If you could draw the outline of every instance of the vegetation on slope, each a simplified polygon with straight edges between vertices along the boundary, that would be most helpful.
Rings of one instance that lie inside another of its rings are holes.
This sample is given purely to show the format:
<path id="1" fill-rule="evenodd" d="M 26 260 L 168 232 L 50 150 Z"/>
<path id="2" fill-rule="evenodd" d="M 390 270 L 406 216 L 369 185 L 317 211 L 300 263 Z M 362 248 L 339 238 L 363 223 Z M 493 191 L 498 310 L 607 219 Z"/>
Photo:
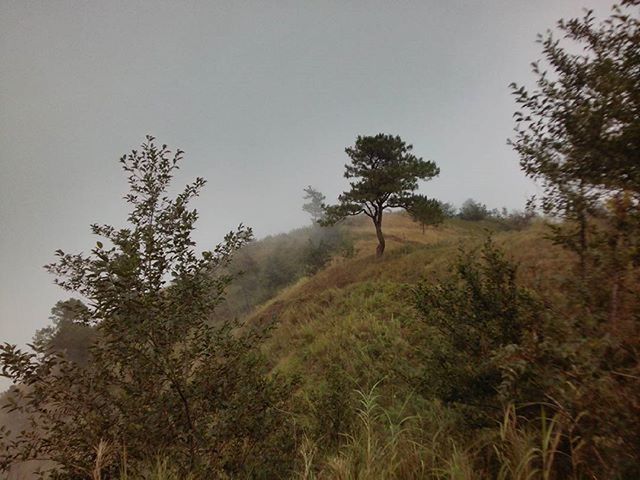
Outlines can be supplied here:
<path id="1" fill-rule="evenodd" d="M 197 214 L 186 206 L 205 181 L 198 179 L 173 200 L 164 194 L 181 155 L 149 142 L 121 160 L 131 186 L 129 228 L 91 227 L 103 238 L 87 256 L 58 253 L 58 261 L 48 267 L 61 286 L 86 297 L 87 305 L 75 303 L 73 319 L 41 334 L 30 353 L 5 344 L 0 349 L 2 374 L 20 383 L 5 398 L 27 421 L 24 431 L 7 433 L 3 426 L 0 467 L 5 473 L 20 462 L 46 460 L 51 478 L 240 478 L 405 479 L 417 478 L 506 479 L 623 479 L 640 477 L 640 242 L 640 186 L 637 173 L 638 111 L 638 49 L 640 21 L 617 6 L 609 19 L 597 25 L 591 13 L 558 26 L 568 38 L 583 44 L 584 54 L 569 53 L 550 34 L 542 40 L 544 55 L 557 80 L 534 66 L 538 81 L 534 92 L 513 86 L 520 107 L 514 144 L 526 173 L 544 183 L 542 210 L 561 216 L 545 226 L 524 214 L 501 219 L 480 204 L 466 202 L 459 216 L 427 232 L 400 213 L 386 217 L 388 249 L 376 221 L 376 236 L 357 218 L 340 231 L 308 230 L 247 246 L 251 232 L 241 226 L 212 252 L 195 253 L 190 237 Z M 244 269 L 252 273 L 229 294 L 224 312 L 218 310 L 229 282 Z M 65 333 L 84 333 L 90 349 L 71 348 Z M 371 172 L 389 152 L 372 152 Z M 626 0 L 623 7 L 639 7 L 640 1 Z M 335 254 L 348 237 L 344 256 Z M 417 186 L 412 179 L 398 194 Z M 357 213 L 348 202 L 343 213 Z M 367 254 L 378 243 L 377 255 Z"/>
<path id="2" fill-rule="evenodd" d="M 337 261 L 315 276 L 300 281 L 256 311 L 249 321 L 259 323 L 279 320 L 264 348 L 276 371 L 300 379 L 296 420 L 306 434 L 299 447 L 305 478 L 447 478 L 581 478 L 602 470 L 615 479 L 615 472 L 629 474 L 637 467 L 635 408 L 609 398 L 600 405 L 587 398 L 613 394 L 613 383 L 636 399 L 635 364 L 609 358 L 603 365 L 599 356 L 630 349 L 637 336 L 622 341 L 601 324 L 598 328 L 587 316 L 576 318 L 576 305 L 571 299 L 573 257 L 544 237 L 547 229 L 540 221 L 520 231 L 495 231 L 499 224 L 453 220 L 423 236 L 419 227 L 404 215 L 389 216 L 391 237 L 398 238 L 382 260 L 366 254 L 347 261 Z M 615 423 L 629 427 L 626 432 L 593 437 Z M 606 332 L 605 339 L 584 334 L 585 325 Z M 363 233 L 357 246 L 376 242 Z M 494 242 L 485 244 L 491 230 Z"/>

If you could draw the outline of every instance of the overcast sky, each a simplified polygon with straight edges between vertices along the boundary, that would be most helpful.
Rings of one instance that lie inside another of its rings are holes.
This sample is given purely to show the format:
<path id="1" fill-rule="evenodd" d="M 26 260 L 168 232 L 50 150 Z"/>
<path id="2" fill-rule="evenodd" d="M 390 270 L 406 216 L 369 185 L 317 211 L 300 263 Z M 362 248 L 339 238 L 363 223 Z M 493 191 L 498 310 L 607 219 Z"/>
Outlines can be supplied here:
<path id="1" fill-rule="evenodd" d="M 52 1 L 0 0 L 0 336 L 0 340 L 25 344 L 37 328 L 45 327 L 52 304 L 70 296 L 56 287 L 41 266 L 53 260 L 57 248 L 76 253 L 94 245 L 87 226 L 94 222 L 121 225 L 126 209 L 121 198 L 127 186 L 116 159 L 141 143 L 146 133 L 187 152 L 177 182 L 183 185 L 199 174 L 210 181 L 196 204 L 201 214 L 197 238 L 202 248 L 210 247 L 241 221 L 253 227 L 258 237 L 288 230 L 308 221 L 301 208 L 303 187 L 310 183 L 333 199 L 344 189 L 343 166 L 347 159 L 344 150 L 360 134 L 393 133 L 413 144 L 415 154 L 434 161 L 441 167 L 441 177 L 422 186 L 421 192 L 457 204 L 472 196 L 492 207 L 520 208 L 536 189 L 518 170 L 518 159 L 505 142 L 512 132 L 514 105 L 507 85 L 511 82 L 531 82 L 530 63 L 541 55 L 534 38 L 562 17 L 579 15 L 585 6 L 606 14 L 609 3 L 602 0 L 314 1 Z"/>

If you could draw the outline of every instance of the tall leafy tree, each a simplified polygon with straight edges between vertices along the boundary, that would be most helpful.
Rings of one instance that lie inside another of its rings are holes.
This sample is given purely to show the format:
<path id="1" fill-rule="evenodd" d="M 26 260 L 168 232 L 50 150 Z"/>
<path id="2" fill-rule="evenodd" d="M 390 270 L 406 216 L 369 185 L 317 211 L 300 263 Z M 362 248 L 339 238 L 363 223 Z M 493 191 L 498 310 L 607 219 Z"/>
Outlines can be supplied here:
<path id="1" fill-rule="evenodd" d="M 303 205 L 302 209 L 310 215 L 313 223 L 316 224 L 322 220 L 324 216 L 324 210 L 323 205 L 326 198 L 323 194 L 311 186 L 307 186 L 304 190 L 305 194 L 303 198 L 307 201 Z"/>
<path id="2" fill-rule="evenodd" d="M 560 215 L 570 220 L 577 228 L 570 230 L 556 230 L 556 238 L 579 254 L 583 273 L 590 241 L 589 219 L 597 215 L 605 201 L 614 199 L 614 210 L 625 204 L 635 208 L 626 210 L 635 215 L 640 199 L 640 163 L 637 158 L 640 147 L 640 0 L 624 0 L 620 6 L 614 6 L 612 14 L 603 22 L 597 22 L 592 11 L 587 11 L 583 17 L 557 23 L 563 42 L 551 32 L 539 37 L 545 61 L 532 64 L 537 80 L 536 87 L 530 90 L 512 83 L 513 92 L 520 109 L 515 115 L 517 124 L 515 136 L 510 142 L 520 155 L 520 163 L 526 174 L 544 185 L 542 207 L 548 213 Z"/>
<path id="3" fill-rule="evenodd" d="M 378 241 L 376 252 L 377 257 L 382 256 L 385 249 L 385 240 L 382 229 L 384 211 L 393 208 L 403 208 L 409 211 L 416 202 L 415 192 L 418 188 L 418 181 L 431 179 L 439 174 L 439 169 L 433 161 L 426 161 L 412 153 L 413 147 L 397 136 L 380 133 L 374 136 L 358 136 L 354 146 L 344 149 L 351 160 L 351 164 L 346 164 L 344 176 L 349 180 L 351 189 L 340 194 L 338 204 L 325 207 L 326 217 L 321 223 L 325 225 L 333 224 L 349 216 L 364 214 L 370 218 L 374 225 Z"/>
<path id="4" fill-rule="evenodd" d="M 516 133 L 511 142 L 520 156 L 520 163 L 526 174 L 542 183 L 544 190 L 542 205 L 544 210 L 565 220 L 551 226 L 554 240 L 579 255 L 579 276 L 567 275 L 567 285 L 577 290 L 565 292 L 564 298 L 570 305 L 565 318 L 553 322 L 555 333 L 542 337 L 547 345 L 558 342 L 551 350 L 545 345 L 543 375 L 557 380 L 545 390 L 545 395 L 573 418 L 571 429 L 582 444 L 581 448 L 586 478 L 635 478 L 639 476 L 638 375 L 638 346 L 640 238 L 640 0 L 623 0 L 605 20 L 597 21 L 592 11 L 587 11 L 582 17 L 558 22 L 559 36 L 552 32 L 539 37 L 545 60 L 532 66 L 538 81 L 533 89 L 512 85 L 520 110 L 516 115 Z M 557 327 L 570 326 L 562 336 Z"/>
<path id="5" fill-rule="evenodd" d="M 563 44 L 550 32 L 538 40 L 542 45 L 547 69 L 534 62 L 534 72 L 537 77 L 537 88 L 531 92 L 512 83 L 516 99 L 523 110 L 515 114 L 518 125 L 513 145 L 521 155 L 521 165 L 529 175 L 543 180 L 551 193 L 556 193 L 565 180 L 582 183 L 585 188 L 592 189 L 640 191 L 640 165 L 637 160 L 640 143 L 640 35 L 639 0 L 627 0 L 614 8 L 612 15 L 605 22 L 597 23 L 592 11 L 588 11 L 582 18 L 558 21 L 558 28 L 566 40 Z"/>
<path id="6" fill-rule="evenodd" d="M 58 260 L 47 267 L 58 285 L 87 299 L 87 308 L 78 311 L 77 321 L 95 325 L 96 337 L 86 366 L 74 363 L 46 348 L 37 348 L 34 355 L 7 344 L 0 348 L 1 374 L 24 386 L 13 408 L 19 408 L 30 417 L 32 426 L 0 450 L 0 469 L 7 469 L 14 462 L 35 458 L 52 460 L 60 478 L 85 478 L 97 463 L 93 451 L 102 451 L 105 474 L 116 475 L 124 452 L 131 466 L 160 454 L 168 456 L 186 477 L 186 472 L 207 477 L 237 476 L 258 466 L 268 473 L 279 463 L 272 460 L 273 445 L 284 446 L 288 443 L 270 435 L 288 423 L 282 415 L 282 400 L 288 396 L 285 386 L 276 377 L 269 377 L 257 349 L 260 335 L 247 328 L 239 331 L 232 322 L 215 322 L 211 313 L 222 300 L 230 278 L 227 267 L 235 251 L 251 239 L 251 230 L 241 225 L 212 250 L 197 254 L 191 235 L 199 214 L 188 205 L 206 182 L 199 177 L 173 199 L 167 192 L 183 154 L 155 144 L 151 136 L 140 148 L 121 158 L 121 165 L 128 176 L 129 192 L 125 197 L 131 208 L 126 228 L 94 224 L 91 231 L 100 237 L 88 255 L 57 252 Z"/>

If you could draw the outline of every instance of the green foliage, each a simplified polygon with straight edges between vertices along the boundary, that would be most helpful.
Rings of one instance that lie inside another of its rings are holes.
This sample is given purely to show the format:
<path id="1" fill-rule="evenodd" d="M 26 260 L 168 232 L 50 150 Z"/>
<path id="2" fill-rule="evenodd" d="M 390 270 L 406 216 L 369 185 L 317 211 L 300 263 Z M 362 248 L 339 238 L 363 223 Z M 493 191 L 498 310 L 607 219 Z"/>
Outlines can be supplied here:
<path id="1" fill-rule="evenodd" d="M 521 111 L 516 113 L 516 135 L 512 142 L 521 159 L 521 166 L 529 176 L 543 183 L 542 206 L 545 212 L 561 216 L 564 221 L 551 225 L 551 239 L 578 255 L 577 274 L 568 278 L 565 292 L 564 321 L 558 321 L 565 335 L 547 336 L 542 344 L 546 354 L 537 360 L 555 381 L 545 382 L 545 389 L 554 406 L 568 419 L 572 430 L 581 436 L 581 466 L 592 477 L 633 478 L 639 475 L 637 404 L 638 388 L 637 322 L 640 317 L 638 280 L 640 224 L 640 178 L 636 153 L 640 144 L 640 117 L 637 113 L 640 102 L 638 85 L 640 34 L 639 1 L 629 0 L 613 8 L 612 14 L 602 22 L 597 23 L 592 11 L 587 11 L 583 17 L 559 22 L 558 27 L 568 44 L 558 41 L 551 32 L 539 38 L 549 72 L 534 64 L 537 86 L 531 93 L 523 87 L 512 86 Z"/>
<path id="2" fill-rule="evenodd" d="M 311 429 L 312 436 L 322 445 L 321 449 L 323 453 L 327 451 L 333 452 L 343 439 L 341 434 L 350 430 L 355 415 L 352 407 L 353 401 L 353 385 L 346 372 L 334 363 L 328 367 L 325 380 L 320 388 L 312 391 L 311 413 L 314 423 Z"/>
<path id="3" fill-rule="evenodd" d="M 551 249 L 535 228 L 528 229 L 532 212 L 499 212 L 469 199 L 456 219 L 422 237 L 404 217 L 395 217 L 394 240 L 400 244 L 383 263 L 360 257 L 328 265 L 331 255 L 341 251 L 352 258 L 355 244 L 339 229 L 310 228 L 248 244 L 251 232 L 241 227 L 214 251 L 196 255 L 190 237 L 197 215 L 186 206 L 205 181 L 199 179 L 173 200 L 165 194 L 180 157 L 149 142 L 122 161 L 131 185 L 129 227 L 93 226 L 102 238 L 88 256 L 60 254 L 51 268 L 62 286 L 88 300 L 59 303 L 53 311 L 54 326 L 38 333 L 33 354 L 5 344 L 0 350 L 2 373 L 20 384 L 2 398 L 7 410 L 17 410 L 25 421 L 12 434 L 1 428 L 0 468 L 33 458 L 49 458 L 58 478 L 287 478 L 293 474 L 305 479 L 434 478 L 487 479 L 640 478 L 640 334 L 640 206 L 638 164 L 638 19 L 633 15 L 640 2 L 628 0 L 599 26 L 591 15 L 559 24 L 573 46 L 565 48 L 550 34 L 541 41 L 551 73 L 534 68 L 539 80 L 533 93 L 514 86 L 522 110 L 513 142 L 526 173 L 544 184 L 543 210 L 562 217 L 552 226 L 552 239 L 579 255 L 579 276 L 558 249 Z M 347 152 L 352 161 L 345 172 L 352 185 L 319 223 L 328 224 L 362 212 L 373 220 L 381 254 L 384 249 L 381 214 L 388 208 L 404 208 L 423 224 L 456 214 L 453 208 L 415 194 L 418 180 L 435 177 L 438 167 L 414 156 L 399 136 L 360 137 Z M 474 245 L 485 226 L 497 229 L 506 249 L 529 262 L 520 269 L 490 240 L 481 250 L 465 247 L 448 278 L 444 269 L 458 240 Z M 319 221 L 322 195 L 308 186 L 305 210 Z M 245 324 L 224 321 L 275 296 Z M 277 315 L 280 322 L 266 342 L 262 328 Z M 315 275 L 278 294 L 306 273 Z M 227 313 L 219 313 L 228 286 Z M 351 224 L 364 243 L 372 240 Z M 416 288 L 406 284 L 424 279 Z M 92 348 L 75 348 L 86 341 Z"/>
<path id="4" fill-rule="evenodd" d="M 293 283 L 300 275 L 300 264 L 290 250 L 285 249 L 283 246 L 280 246 L 273 251 L 272 255 L 268 257 L 265 263 L 262 277 L 267 285 L 272 291 L 276 291 L 287 285 Z"/>
<path id="5" fill-rule="evenodd" d="M 608 307 L 592 301 L 585 303 L 577 287 L 582 284 L 570 273 L 566 279 L 575 285 L 564 285 L 565 301 L 552 307 L 518 285 L 516 268 L 488 241 L 479 259 L 464 253 L 457 264 L 454 277 L 435 285 L 425 282 L 417 288 L 417 308 L 421 311 L 425 326 L 420 354 L 424 365 L 416 383 L 424 394 L 443 401 L 464 415 L 464 428 L 480 431 L 490 428 L 501 411 L 511 405 L 518 406 L 520 427 L 509 441 L 509 448 L 516 448 L 515 459 L 502 456 L 496 460 L 500 466 L 500 475 L 507 471 L 517 479 L 522 472 L 537 472 L 545 478 L 566 478 L 571 475 L 581 478 L 633 478 L 638 475 L 639 412 L 632 400 L 640 397 L 638 385 L 637 329 L 629 324 L 623 331 L 612 331 L 602 319 L 607 317 Z M 622 309 L 636 308 L 626 297 Z M 551 424 L 544 418 L 547 410 L 553 418 Z M 484 467 L 491 471 L 496 467 L 490 462 Z M 637 308 L 633 316 L 639 319 Z"/>
<path id="6" fill-rule="evenodd" d="M 537 217 L 536 212 L 532 208 L 528 208 L 523 211 L 516 210 L 509 212 L 504 212 L 498 219 L 501 225 L 508 230 L 522 230 L 530 226 Z"/>
<path id="7" fill-rule="evenodd" d="M 321 240 L 316 244 L 310 239 L 304 254 L 304 263 L 306 268 L 306 272 L 308 275 L 312 275 L 316 273 L 327 265 L 331 258 L 331 246 L 323 240 Z"/>
<path id="8" fill-rule="evenodd" d="M 93 232 L 102 238 L 87 256 L 57 252 L 58 261 L 48 266 L 59 285 L 88 299 L 88 307 L 82 310 L 82 322 L 94 324 L 98 339 L 91 347 L 91 360 L 84 366 L 72 362 L 48 348 L 35 345 L 35 353 L 22 352 L 7 343 L 0 350 L 2 374 L 23 385 L 16 407 L 30 416 L 31 428 L 2 450 L 0 467 L 5 470 L 16 461 L 36 458 L 53 460 L 57 478 L 75 478 L 88 475 L 95 462 L 94 449 L 103 444 L 120 445 L 131 463 L 140 462 L 159 454 L 169 456 L 179 471 L 199 475 L 209 471 L 243 476 L 257 468 L 266 475 L 286 466 L 288 425 L 283 406 L 289 395 L 287 383 L 269 375 L 257 348 L 263 335 L 230 322 L 211 324 L 210 313 L 221 301 L 230 276 L 225 272 L 233 253 L 250 239 L 252 231 L 241 226 L 212 251 L 196 255 L 191 235 L 198 214 L 187 205 L 205 183 L 200 177 L 172 200 L 166 193 L 183 152 L 171 153 L 166 146 L 158 147 L 150 136 L 141 149 L 121 158 L 121 165 L 128 174 L 130 193 L 125 197 L 132 208 L 126 228 L 118 229 L 105 225 L 92 225 Z M 107 474 L 117 471 L 123 458 L 116 456 L 103 468 Z M 277 450 L 277 461 L 270 459 Z"/>
<path id="9" fill-rule="evenodd" d="M 408 211 L 412 218 L 421 225 L 423 234 L 427 225 L 436 225 L 440 224 L 444 221 L 445 215 L 441 207 L 441 202 L 434 199 L 430 199 L 422 195 L 415 195 L 409 208 Z"/>
<path id="10" fill-rule="evenodd" d="M 424 416 L 408 415 L 401 410 L 395 413 L 384 407 L 379 387 L 382 382 L 378 382 L 365 390 L 356 389 L 348 399 L 355 414 L 348 430 L 341 434 L 342 446 L 337 452 L 323 450 L 323 438 L 314 442 L 307 439 L 300 449 L 304 467 L 301 478 L 338 479 L 387 479 L 391 480 L 456 478 L 463 479 L 483 478 L 473 468 L 471 455 L 458 447 L 457 443 L 449 434 L 447 412 L 432 403 L 421 412 Z M 438 430 L 425 436 L 430 422 L 438 423 Z"/>
<path id="11" fill-rule="evenodd" d="M 455 217 L 457 213 L 457 209 L 453 204 L 446 202 L 440 202 L 440 210 L 441 210 L 444 217 L 445 218 L 451 218 Z"/>
<path id="12" fill-rule="evenodd" d="M 564 46 L 551 33 L 539 38 L 550 72 L 541 70 L 538 63 L 533 64 L 538 87 L 530 93 L 523 87 L 512 86 L 517 101 L 524 111 L 516 113 L 517 129 L 513 145 L 521 156 L 521 164 L 526 173 L 545 182 L 548 209 L 563 209 L 568 206 L 569 194 L 579 188 L 640 192 L 640 171 L 637 164 L 636 153 L 640 147 L 638 132 L 640 119 L 636 110 L 640 100 L 638 81 L 640 29 L 636 0 L 622 2 L 626 8 L 615 7 L 611 17 L 597 25 L 592 11 L 587 11 L 583 18 L 558 22 L 558 27 L 565 40 L 572 44 Z"/>
<path id="13" fill-rule="evenodd" d="M 424 361 L 424 369 L 418 382 L 422 390 L 446 402 L 464 407 L 471 421 L 483 424 L 498 407 L 500 400 L 512 401 L 512 390 L 505 391 L 504 377 L 500 360 L 508 356 L 513 362 L 517 359 L 519 347 L 525 343 L 540 323 L 539 312 L 541 307 L 530 293 L 518 286 L 516 282 L 516 269 L 488 239 L 478 260 L 473 253 L 462 253 L 455 267 L 455 275 L 439 284 L 423 283 L 416 289 L 417 306 L 428 329 L 425 339 L 426 343 L 421 350 Z M 504 398 L 499 398 L 498 393 L 502 393 Z"/>
<path id="14" fill-rule="evenodd" d="M 231 317 L 247 314 L 254 307 L 270 299 L 283 288 L 294 283 L 305 275 L 313 275 L 325 267 L 334 255 L 340 255 L 347 258 L 353 257 L 355 248 L 347 230 L 341 227 L 321 228 L 315 225 L 249 243 L 239 250 L 232 260 L 229 271 L 236 278 L 229 287 L 225 302 L 220 312 L 224 312 L 226 316 Z"/>
<path id="15" fill-rule="evenodd" d="M 424 160 L 412 154 L 412 146 L 405 143 L 400 137 L 381 133 L 374 136 L 358 136 L 354 147 L 347 147 L 345 151 L 351 160 L 351 164 L 345 165 L 345 178 L 349 179 L 351 189 L 341 194 L 337 205 L 326 207 L 326 217 L 320 224 L 331 225 L 349 216 L 364 214 L 370 218 L 374 224 L 378 240 L 377 256 L 381 256 L 386 248 L 382 227 L 383 214 L 386 209 L 395 208 L 409 209 L 416 200 L 414 193 L 417 189 L 419 180 L 429 180 L 439 174 L 439 169 L 434 162 Z M 427 199 L 423 199 L 419 202 L 424 203 Z"/>
<path id="16" fill-rule="evenodd" d="M 485 219 L 490 216 L 490 212 L 484 204 L 477 202 L 472 199 L 467 199 L 463 204 L 460 209 L 458 214 L 459 218 L 469 221 L 480 221 Z"/>
<path id="17" fill-rule="evenodd" d="M 121 469 L 119 480 L 193 480 L 193 475 L 183 476 L 175 467 L 167 457 L 162 458 L 158 457 L 155 461 L 149 464 L 144 464 L 137 469 L 138 471 L 132 472 L 128 465 L 124 465 Z"/>
<path id="18" fill-rule="evenodd" d="M 627 0 L 620 6 L 615 6 L 611 15 L 604 21 L 597 23 L 592 11 L 587 11 L 583 17 L 559 22 L 558 27 L 567 44 L 559 42 L 551 32 L 539 38 L 548 71 L 535 62 L 533 70 L 537 78 L 537 87 L 531 91 L 513 84 L 512 89 L 521 110 L 515 113 L 517 125 L 515 137 L 511 142 L 521 158 L 521 166 L 527 175 L 542 182 L 544 189 L 542 205 L 545 212 L 560 215 L 569 222 L 554 229 L 554 239 L 579 254 L 581 275 L 586 278 L 594 262 L 589 256 L 593 241 L 610 230 L 598 231 L 603 206 L 611 197 L 622 203 L 627 200 L 626 217 L 640 217 L 640 172 L 636 154 L 640 146 L 640 117 L 637 112 L 640 104 L 639 73 L 640 24 L 637 0 Z M 606 241 L 616 242 L 616 233 Z"/>

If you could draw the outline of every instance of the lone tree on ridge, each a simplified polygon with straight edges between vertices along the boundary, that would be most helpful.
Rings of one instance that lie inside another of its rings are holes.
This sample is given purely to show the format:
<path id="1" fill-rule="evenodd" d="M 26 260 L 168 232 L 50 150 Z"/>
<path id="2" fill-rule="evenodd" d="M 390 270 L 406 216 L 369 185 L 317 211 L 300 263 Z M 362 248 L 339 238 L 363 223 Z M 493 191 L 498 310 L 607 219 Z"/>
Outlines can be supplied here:
<path id="1" fill-rule="evenodd" d="M 376 256 L 381 257 L 385 248 L 385 241 L 382 229 L 383 212 L 388 209 L 401 207 L 410 212 L 417 199 L 422 197 L 413 193 L 418 189 L 418 180 L 429 180 L 439 174 L 439 169 L 433 161 L 426 161 L 412 154 L 412 146 L 405 143 L 400 137 L 381 133 L 374 136 L 358 136 L 354 146 L 344 149 L 351 160 L 351 164 L 346 164 L 344 176 L 350 181 L 351 189 L 341 194 L 336 205 L 325 206 L 325 217 L 320 223 L 324 225 L 331 225 L 349 216 L 354 216 L 363 213 L 370 217 L 375 227 L 378 241 Z"/>

